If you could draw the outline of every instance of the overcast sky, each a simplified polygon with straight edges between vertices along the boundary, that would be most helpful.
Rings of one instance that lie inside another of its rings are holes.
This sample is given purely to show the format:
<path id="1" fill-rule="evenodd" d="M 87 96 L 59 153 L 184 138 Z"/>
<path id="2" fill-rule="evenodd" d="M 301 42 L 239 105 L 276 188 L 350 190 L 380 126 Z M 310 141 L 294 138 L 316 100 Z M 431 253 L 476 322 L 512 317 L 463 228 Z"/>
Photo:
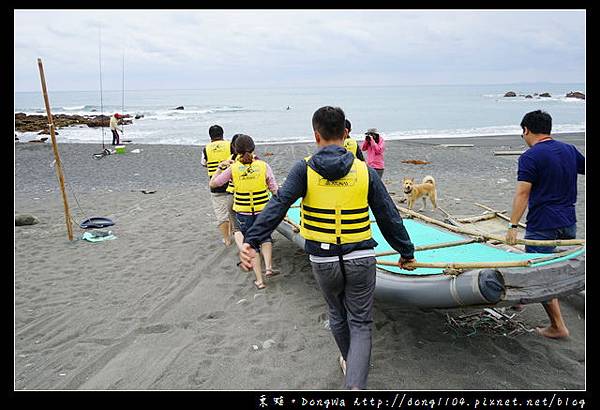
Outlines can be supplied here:
<path id="1" fill-rule="evenodd" d="M 123 55 L 125 59 L 125 88 L 130 90 L 253 87 L 446 84 L 504 84 L 522 82 L 585 82 L 585 11 L 430 10 L 14 10 L 15 91 L 40 91 L 36 59 L 42 57 L 49 88 L 56 90 L 97 90 L 99 86 L 99 40 L 101 32 L 103 89 L 121 90 Z"/>

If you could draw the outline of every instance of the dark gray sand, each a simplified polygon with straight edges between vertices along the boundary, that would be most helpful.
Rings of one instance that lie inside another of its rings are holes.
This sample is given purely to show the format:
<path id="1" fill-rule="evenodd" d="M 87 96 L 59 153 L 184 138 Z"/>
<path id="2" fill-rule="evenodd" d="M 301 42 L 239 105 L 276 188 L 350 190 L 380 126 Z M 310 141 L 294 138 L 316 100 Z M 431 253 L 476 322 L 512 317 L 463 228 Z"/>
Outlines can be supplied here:
<path id="1" fill-rule="evenodd" d="M 64 166 L 73 218 L 77 223 L 90 216 L 107 216 L 117 223 L 111 229 L 118 239 L 99 243 L 67 240 L 61 197 L 54 168 L 50 144 L 15 143 L 15 213 L 30 213 L 40 218 L 40 224 L 15 228 L 15 389 L 341 389 L 343 380 L 337 361 L 338 352 L 326 323 L 325 305 L 312 276 L 307 256 L 279 234 L 274 233 L 274 266 L 284 273 L 268 281 L 268 289 L 258 292 L 252 284 L 253 274 L 240 271 L 235 247 L 223 248 L 212 214 L 205 169 L 200 166 L 200 147 L 128 145 L 126 155 L 112 155 L 98 161 L 91 156 L 101 148 L 88 144 L 61 144 L 59 149 Z M 561 302 L 562 311 L 572 336 L 565 340 L 551 340 L 527 333 L 514 336 L 491 334 L 459 335 L 447 326 L 446 313 L 456 315 L 465 311 L 401 309 L 375 302 L 372 365 L 368 384 L 370 389 L 585 389 L 585 315 L 578 298 L 570 297 Z M 472 203 L 477 202 L 510 212 L 516 180 L 517 156 L 494 156 L 492 151 L 525 149 L 520 136 L 387 142 L 384 181 L 390 191 L 401 197 L 401 177 L 433 175 L 437 182 L 440 207 L 454 215 L 476 215 L 483 211 Z M 313 153 L 313 144 L 258 145 L 257 154 L 271 165 L 280 184 L 294 161 Z M 548 323 L 541 305 L 533 304 L 516 315 L 528 328 Z M 585 177 L 578 177 L 578 237 L 585 238 Z M 574 144 L 585 155 L 584 134 L 555 135 L 557 139 Z M 428 165 L 412 165 L 399 162 L 411 159 L 430 161 Z M 476 147 L 444 148 L 438 144 L 472 144 Z M 425 214 L 442 219 L 444 215 L 427 209 Z M 141 189 L 157 190 L 154 194 L 142 194 Z"/>

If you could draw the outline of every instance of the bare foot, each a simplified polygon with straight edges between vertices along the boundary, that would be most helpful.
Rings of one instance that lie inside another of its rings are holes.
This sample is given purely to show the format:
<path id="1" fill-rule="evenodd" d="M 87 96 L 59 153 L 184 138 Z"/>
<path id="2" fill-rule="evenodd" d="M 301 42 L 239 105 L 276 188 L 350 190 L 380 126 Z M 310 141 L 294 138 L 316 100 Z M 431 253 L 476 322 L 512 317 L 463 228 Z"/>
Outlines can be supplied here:
<path id="1" fill-rule="evenodd" d="M 538 327 L 536 327 L 536 332 L 544 337 L 556 339 L 564 338 L 568 337 L 570 333 L 566 327 L 562 328 L 555 328 L 551 326 L 549 326 L 544 328 Z"/>

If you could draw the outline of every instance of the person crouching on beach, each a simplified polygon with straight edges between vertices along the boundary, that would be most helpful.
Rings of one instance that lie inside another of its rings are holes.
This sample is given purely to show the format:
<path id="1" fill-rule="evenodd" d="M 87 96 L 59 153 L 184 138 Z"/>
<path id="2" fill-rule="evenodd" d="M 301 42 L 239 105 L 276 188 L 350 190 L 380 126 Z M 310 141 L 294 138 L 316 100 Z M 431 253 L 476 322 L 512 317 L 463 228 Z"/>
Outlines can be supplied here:
<path id="1" fill-rule="evenodd" d="M 362 161 L 365 160 L 361 150 L 358 145 L 356 140 L 350 136 L 351 128 L 351 122 L 347 119 L 345 120 L 346 136 L 344 142 L 344 147 L 350 152 L 357 158 Z"/>
<path id="2" fill-rule="evenodd" d="M 345 376 L 345 388 L 350 389 L 366 389 L 371 355 L 374 293 L 376 277 L 375 247 L 377 243 L 372 236 L 369 213 L 370 208 L 385 239 L 400 254 L 399 267 L 406 270 L 413 270 L 414 246 L 395 205 L 376 171 L 357 159 L 344 148 L 345 128 L 345 114 L 341 108 L 326 106 L 318 109 L 311 119 L 318 151 L 311 156 L 294 164 L 278 194 L 272 198 L 246 234 L 240 257 L 244 270 L 252 269 L 261 241 L 275 230 L 297 199 L 302 198 L 301 209 L 300 233 L 305 239 L 305 250 L 309 255 L 313 273 L 328 307 L 330 329 L 341 354 L 337 359 Z"/>
<path id="3" fill-rule="evenodd" d="M 209 128 L 209 134 L 211 142 L 204 147 L 202 155 L 201 165 L 207 168 L 208 176 L 210 178 L 214 175 L 222 161 L 227 160 L 231 155 L 231 145 L 229 141 L 224 140 L 223 136 L 224 132 L 222 127 L 218 125 L 214 125 Z M 227 188 L 227 183 L 215 187 L 209 186 L 213 208 L 215 215 L 217 224 L 222 236 L 223 243 L 227 246 L 231 245 L 230 234 L 230 229 L 229 210 L 231 199 L 231 195 L 226 192 Z"/>
<path id="4" fill-rule="evenodd" d="M 255 148 L 254 142 L 250 136 L 242 134 L 235 140 L 235 151 L 239 157 L 232 165 L 229 159 L 222 162 L 213 176 L 209 184 L 211 188 L 217 187 L 227 183 L 230 179 L 234 182 L 233 206 L 240 229 L 244 237 L 264 208 L 269 201 L 269 190 L 273 195 L 277 194 L 278 186 L 271 168 L 266 162 L 256 159 L 253 153 Z M 280 273 L 272 269 L 272 241 L 270 233 L 260 240 L 260 250 L 265 262 L 265 277 L 270 277 Z M 254 284 L 258 290 L 266 287 L 263 278 L 260 259 L 256 258 L 252 264 L 256 278 Z"/>
<path id="5" fill-rule="evenodd" d="M 383 139 L 379 132 L 376 128 L 369 128 L 365 134 L 365 140 L 361 146 L 362 151 L 367 151 L 367 164 L 376 171 L 380 178 L 382 178 L 384 171 L 384 158 L 385 144 Z"/>

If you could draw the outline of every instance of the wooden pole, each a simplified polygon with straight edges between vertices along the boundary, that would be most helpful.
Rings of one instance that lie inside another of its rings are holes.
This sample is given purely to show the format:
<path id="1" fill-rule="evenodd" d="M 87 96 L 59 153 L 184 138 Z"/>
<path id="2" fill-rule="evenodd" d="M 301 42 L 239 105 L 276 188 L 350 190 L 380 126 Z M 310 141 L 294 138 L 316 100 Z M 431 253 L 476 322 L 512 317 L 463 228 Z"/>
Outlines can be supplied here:
<path id="1" fill-rule="evenodd" d="M 62 170 L 62 166 L 59 155 L 55 135 L 55 127 L 53 122 L 47 90 L 42 60 L 39 57 L 37 60 L 39 69 L 43 94 L 47 115 L 54 155 L 56 163 L 55 164 L 57 174 L 61 190 L 64 208 L 65 220 L 66 222 L 69 242 L 73 240 L 73 235 L 72 226 L 67 197 L 64 184 L 64 178 Z"/>
<path id="2" fill-rule="evenodd" d="M 506 216 L 499 212 L 494 210 L 491 208 L 481 204 L 477 203 L 475 203 L 475 205 L 480 207 L 491 212 L 492 212 L 496 213 L 498 217 L 507 221 L 508 222 L 510 222 L 510 217 Z M 526 225 L 522 223 L 518 222 L 520 223 L 518 225 L 523 228 L 526 228 Z"/>

